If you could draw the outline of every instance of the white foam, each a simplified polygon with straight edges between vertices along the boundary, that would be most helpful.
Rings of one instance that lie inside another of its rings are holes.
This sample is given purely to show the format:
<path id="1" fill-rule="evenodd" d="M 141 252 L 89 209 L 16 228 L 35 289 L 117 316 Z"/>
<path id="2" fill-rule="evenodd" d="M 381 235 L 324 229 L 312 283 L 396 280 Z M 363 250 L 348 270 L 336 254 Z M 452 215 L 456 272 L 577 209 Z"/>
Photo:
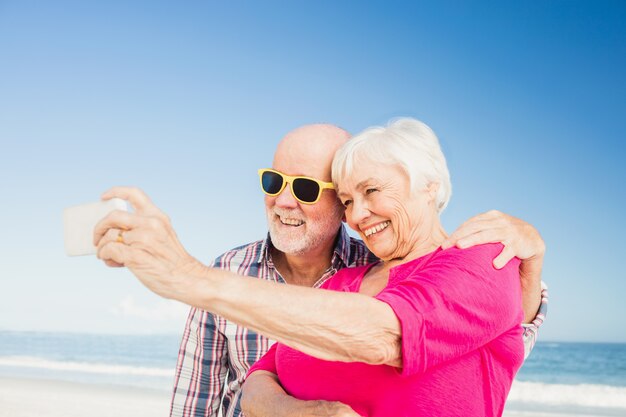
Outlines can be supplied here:
<path id="1" fill-rule="evenodd" d="M 58 361 L 35 357 L 23 356 L 8 356 L 6 357 L 0 357 L 0 366 L 35 368 L 62 371 L 79 372 L 100 374 L 117 375 L 159 376 L 168 377 L 174 377 L 174 369 L 122 365 L 99 363 L 78 362 L 66 361 Z"/>
<path id="2" fill-rule="evenodd" d="M 513 385 L 507 401 L 524 402 L 540 405 L 560 406 L 564 405 L 571 406 L 613 408 L 622 408 L 626 409 L 626 387 L 620 387 L 604 385 L 586 384 L 573 385 L 518 381 L 516 380 Z"/>

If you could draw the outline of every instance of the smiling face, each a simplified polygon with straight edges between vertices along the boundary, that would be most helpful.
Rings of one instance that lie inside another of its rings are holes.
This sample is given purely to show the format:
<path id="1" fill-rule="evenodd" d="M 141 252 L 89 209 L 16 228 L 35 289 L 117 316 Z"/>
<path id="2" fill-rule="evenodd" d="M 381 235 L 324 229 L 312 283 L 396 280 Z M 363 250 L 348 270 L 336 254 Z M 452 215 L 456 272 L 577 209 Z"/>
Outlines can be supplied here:
<path id="1" fill-rule="evenodd" d="M 270 235 L 274 247 L 287 254 L 301 255 L 311 250 L 318 249 L 322 245 L 332 246 L 340 226 L 343 213 L 343 209 L 333 190 L 325 190 L 317 203 L 311 205 L 299 203 L 292 195 L 291 185 L 287 184 L 284 190 L 276 196 L 265 196 L 266 213 Z M 331 181 L 331 163 L 336 150 L 349 138 L 348 133 L 336 127 L 328 125 L 312 125 L 300 128 L 288 134 L 278 147 L 273 162 L 272 168 L 287 175 L 312 177 L 327 182 Z"/>
<path id="2" fill-rule="evenodd" d="M 358 233 L 371 251 L 384 261 L 404 259 L 432 246 L 431 237 L 439 224 L 433 198 L 436 185 L 416 191 L 411 189 L 407 174 L 397 166 L 382 165 L 369 162 L 355 164 L 353 169 L 339 185 L 338 194 L 346 209 L 345 213 L 349 226 Z"/>

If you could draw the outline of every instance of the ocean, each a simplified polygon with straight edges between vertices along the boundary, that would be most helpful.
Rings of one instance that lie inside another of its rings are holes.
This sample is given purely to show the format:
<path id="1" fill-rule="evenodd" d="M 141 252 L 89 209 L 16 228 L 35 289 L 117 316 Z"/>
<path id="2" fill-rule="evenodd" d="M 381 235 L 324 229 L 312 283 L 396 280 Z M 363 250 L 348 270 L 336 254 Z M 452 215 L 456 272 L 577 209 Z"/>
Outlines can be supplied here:
<path id="1" fill-rule="evenodd" d="M 0 376 L 13 377 L 52 379 L 73 382 L 127 386 L 171 391 L 180 338 L 176 335 L 140 336 L 29 332 L 0 331 Z"/>
<path id="2" fill-rule="evenodd" d="M 179 335 L 141 336 L 92 335 L 84 334 L 0 331 L 0 377 L 48 379 L 83 383 L 146 388 L 167 391 L 171 390 L 180 339 Z M 575 409 L 577 415 L 626 416 L 626 344 L 580 343 L 560 343 L 539 341 L 517 376 L 507 402 L 507 409 L 514 411 L 540 411 L 568 413 Z"/>

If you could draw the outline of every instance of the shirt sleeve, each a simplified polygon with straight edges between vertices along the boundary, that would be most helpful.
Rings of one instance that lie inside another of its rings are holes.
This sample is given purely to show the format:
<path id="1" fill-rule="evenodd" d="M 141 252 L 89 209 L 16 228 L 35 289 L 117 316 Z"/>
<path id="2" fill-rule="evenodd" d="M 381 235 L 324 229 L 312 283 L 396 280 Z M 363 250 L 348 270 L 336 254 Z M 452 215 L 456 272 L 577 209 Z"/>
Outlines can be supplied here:
<path id="1" fill-rule="evenodd" d="M 449 360 L 462 356 L 485 345 L 508 330 L 522 333 L 520 324 L 523 319 L 519 273 L 519 261 L 516 257 L 500 270 L 493 267 L 492 261 L 502 248 L 500 244 L 487 244 L 462 250 L 454 248 L 439 252 L 424 267 L 412 267 L 408 264 L 391 271 L 389 285 L 376 298 L 390 305 L 400 322 L 402 333 L 402 375 L 418 374 Z M 521 339 L 518 347 L 520 363 L 523 353 Z"/>
<path id="2" fill-rule="evenodd" d="M 276 351 L 278 343 L 274 343 L 270 348 L 267 353 L 258 360 L 249 370 L 246 376 L 247 379 L 253 372 L 258 371 L 266 371 L 277 375 L 276 364 Z"/>
<path id="3" fill-rule="evenodd" d="M 228 358 L 226 337 L 220 330 L 219 322 L 220 318 L 200 309 L 192 308 L 187 321 L 179 352 L 175 375 L 173 394 L 170 410 L 170 417 L 195 416 L 204 416 L 217 417 L 228 369 Z"/>
<path id="4" fill-rule="evenodd" d="M 524 349 L 524 359 L 527 359 L 535 345 L 538 335 L 539 328 L 544 322 L 547 315 L 549 298 L 547 285 L 542 281 L 541 303 L 537 314 L 531 323 L 525 324 L 522 325 L 524 329 L 523 333 Z"/>

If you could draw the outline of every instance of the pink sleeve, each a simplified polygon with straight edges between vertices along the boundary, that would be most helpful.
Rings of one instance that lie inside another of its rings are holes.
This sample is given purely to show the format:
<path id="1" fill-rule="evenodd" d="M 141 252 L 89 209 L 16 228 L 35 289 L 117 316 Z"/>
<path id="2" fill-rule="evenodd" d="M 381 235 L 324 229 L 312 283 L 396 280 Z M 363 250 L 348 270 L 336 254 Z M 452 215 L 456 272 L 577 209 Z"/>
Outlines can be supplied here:
<path id="1" fill-rule="evenodd" d="M 250 376 L 253 372 L 262 370 L 277 374 L 275 358 L 276 356 L 276 351 L 278 343 L 274 343 L 270 348 L 267 353 L 258 360 L 249 370 L 246 376 L 246 378 Z"/>
<path id="2" fill-rule="evenodd" d="M 417 271 L 412 271 L 407 267 L 392 271 L 389 286 L 379 294 L 376 298 L 390 305 L 401 323 L 402 337 L 403 375 L 416 374 L 477 349 L 504 333 L 520 325 L 523 318 L 519 274 L 517 257 L 500 270 L 494 268 L 492 262 L 502 249 L 501 244 L 487 244 L 463 250 L 454 248 L 438 253 L 427 265 Z"/>

